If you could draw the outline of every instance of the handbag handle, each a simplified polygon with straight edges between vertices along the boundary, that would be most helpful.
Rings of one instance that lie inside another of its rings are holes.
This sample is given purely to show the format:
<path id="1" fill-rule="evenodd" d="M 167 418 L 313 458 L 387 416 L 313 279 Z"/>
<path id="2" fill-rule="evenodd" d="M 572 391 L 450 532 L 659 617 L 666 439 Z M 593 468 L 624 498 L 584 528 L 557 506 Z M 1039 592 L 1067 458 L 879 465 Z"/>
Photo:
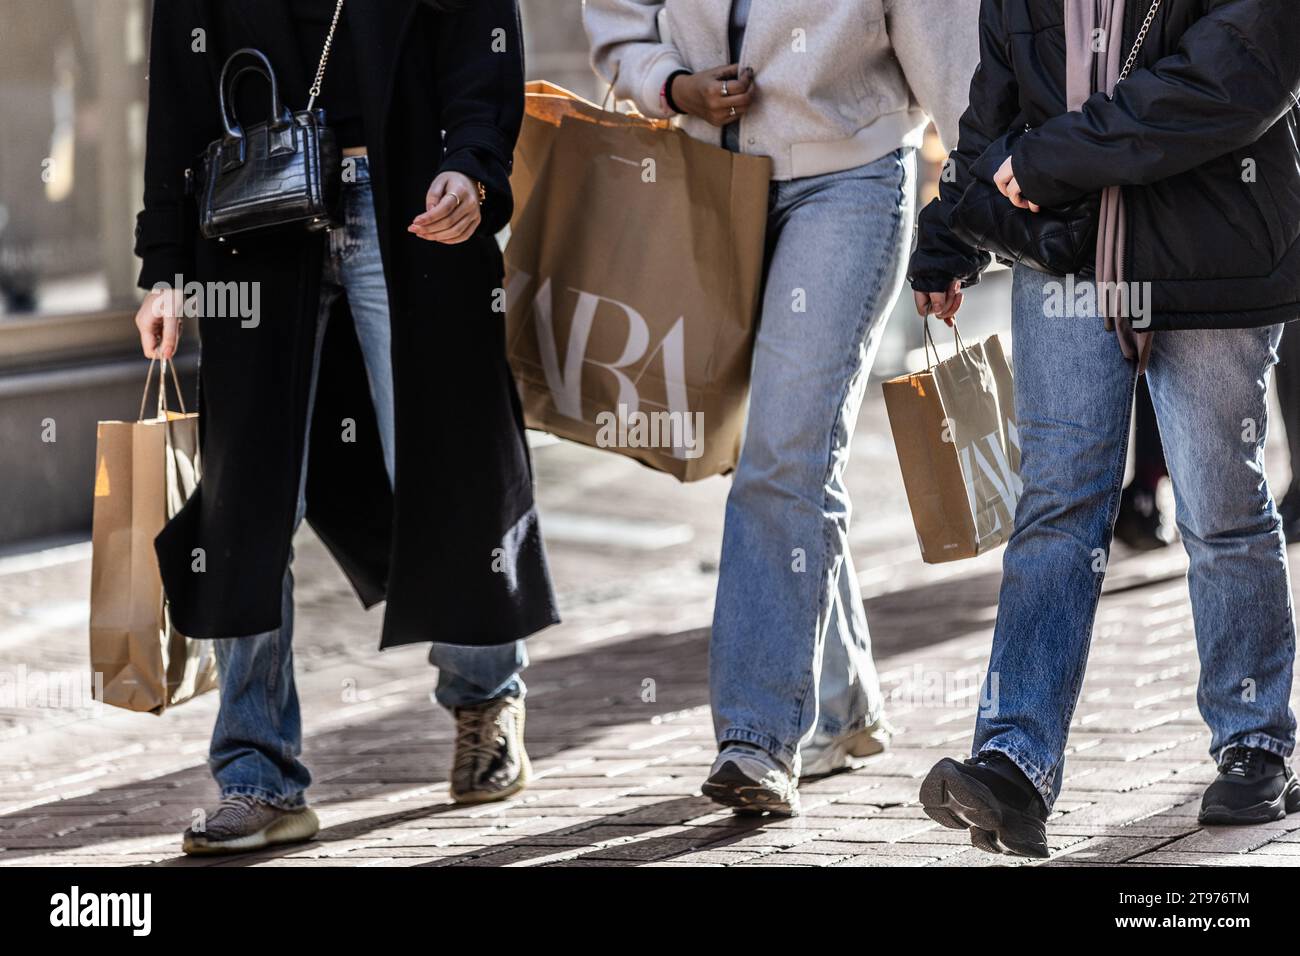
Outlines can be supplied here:
<path id="1" fill-rule="evenodd" d="M 260 50 L 249 47 L 236 50 L 224 63 L 219 84 L 219 93 L 222 118 L 226 139 L 233 142 L 243 140 L 243 132 L 233 111 L 232 104 L 235 84 L 249 73 L 257 73 L 267 78 L 270 88 L 272 125 L 278 129 L 291 124 L 292 118 L 282 102 L 277 76 L 269 60 Z M 245 56 L 254 58 L 258 63 L 244 66 L 231 75 L 232 63 Z"/>
<path id="2" fill-rule="evenodd" d="M 336 31 L 344 5 L 345 0 L 338 0 L 333 15 L 323 46 L 322 52 L 314 79 L 309 91 L 309 100 L 307 106 L 309 112 L 313 109 L 315 101 L 321 92 L 325 72 L 332 47 Z"/>

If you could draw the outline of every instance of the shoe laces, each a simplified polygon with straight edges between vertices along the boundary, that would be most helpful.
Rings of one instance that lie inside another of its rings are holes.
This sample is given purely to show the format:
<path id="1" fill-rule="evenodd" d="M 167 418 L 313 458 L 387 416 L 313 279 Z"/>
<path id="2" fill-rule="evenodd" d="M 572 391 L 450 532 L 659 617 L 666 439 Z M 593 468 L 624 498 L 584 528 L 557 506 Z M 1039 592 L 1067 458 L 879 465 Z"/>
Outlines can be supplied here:
<path id="1" fill-rule="evenodd" d="M 1253 770 L 1261 752 L 1257 749 L 1238 746 L 1228 748 L 1223 754 L 1220 764 L 1220 772 L 1227 775 L 1243 777 L 1249 776 Z"/>
<path id="2" fill-rule="evenodd" d="M 509 700 L 501 700 L 482 705 L 458 708 L 456 712 L 457 728 L 454 765 L 457 770 L 472 771 L 496 758 L 507 745 L 505 723 Z"/>
<path id="3" fill-rule="evenodd" d="M 232 794 L 222 798 L 221 802 L 208 821 L 208 826 L 211 827 L 219 821 L 223 824 L 229 823 L 233 826 L 237 827 L 255 814 L 260 801 L 250 795 L 244 794 Z"/>

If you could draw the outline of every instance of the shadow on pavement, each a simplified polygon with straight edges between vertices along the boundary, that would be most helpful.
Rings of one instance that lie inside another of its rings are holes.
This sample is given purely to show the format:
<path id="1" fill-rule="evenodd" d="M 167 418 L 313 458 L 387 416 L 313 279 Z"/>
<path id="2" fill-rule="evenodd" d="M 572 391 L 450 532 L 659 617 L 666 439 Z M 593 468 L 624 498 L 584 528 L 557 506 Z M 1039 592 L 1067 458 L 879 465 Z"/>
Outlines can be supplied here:
<path id="1" fill-rule="evenodd" d="M 614 643 L 583 646 L 537 661 L 529 668 L 528 749 L 535 763 L 545 764 L 592 745 L 621 727 L 638 728 L 708 704 L 707 628 L 671 634 L 652 633 Z M 316 778 L 308 797 L 318 810 L 359 800 L 384 800 L 416 788 L 444 786 L 452 752 L 452 721 L 421 696 L 335 729 L 308 735 L 304 758 Z M 88 856 L 97 845 L 175 835 L 177 842 L 194 809 L 215 803 L 214 786 L 202 765 L 0 816 L 0 840 L 6 862 L 74 848 Z M 869 599 L 866 608 L 878 659 L 942 642 L 989 626 L 989 610 L 997 598 L 998 574 L 930 584 Z M 651 803 L 535 836 L 450 858 L 446 862 L 526 860 L 556 852 L 562 845 L 585 846 L 592 835 L 608 840 L 686 821 L 717 811 L 712 803 L 699 796 Z M 318 842 L 243 856 L 190 859 L 180 855 L 153 865 L 247 865 L 296 854 L 325 843 L 361 839 L 369 833 L 465 809 L 448 801 L 421 805 L 325 827 Z M 763 824 L 742 816 L 722 824 L 696 828 L 698 835 L 637 842 L 628 863 L 662 859 L 704 844 L 722 846 Z M 526 793 L 525 804 L 563 785 L 546 777 L 562 766 L 547 768 Z M 641 700 L 646 677 L 656 684 L 655 702 Z M 598 859 L 617 863 L 617 847 L 601 847 Z M 106 849 L 104 854 L 147 854 L 148 846 L 130 850 Z M 20 827 L 14 818 L 42 818 Z M 474 825 L 491 826 L 491 818 L 485 815 Z M 580 840 L 574 835 L 600 827 Z M 556 845 L 537 845 L 549 837 Z M 501 829 L 493 837 L 510 836 Z"/>

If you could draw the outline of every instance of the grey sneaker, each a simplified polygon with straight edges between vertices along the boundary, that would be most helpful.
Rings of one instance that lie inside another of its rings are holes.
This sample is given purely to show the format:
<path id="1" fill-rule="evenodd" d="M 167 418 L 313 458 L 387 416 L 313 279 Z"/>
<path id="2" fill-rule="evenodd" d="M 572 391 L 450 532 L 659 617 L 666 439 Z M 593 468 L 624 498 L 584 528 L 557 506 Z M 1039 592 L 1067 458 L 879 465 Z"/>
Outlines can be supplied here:
<path id="1" fill-rule="evenodd" d="M 801 751 L 801 779 L 810 779 L 859 768 L 865 763 L 865 758 L 881 753 L 888 748 L 895 730 L 883 716 L 872 724 L 844 736 L 823 742 L 815 740 Z"/>
<path id="2" fill-rule="evenodd" d="M 524 745 L 525 707 L 520 697 L 505 697 L 479 705 L 456 708 L 457 735 L 450 786 L 451 797 L 456 803 L 473 804 L 506 799 L 524 788 L 530 780 L 531 766 Z"/>
<path id="3" fill-rule="evenodd" d="M 312 839 L 319 831 L 319 821 L 314 811 L 307 807 L 290 810 L 278 808 L 241 793 L 223 798 L 202 829 L 188 828 L 183 835 L 183 851 L 188 854 L 220 854 L 246 852 L 274 845 L 298 843 Z"/>
<path id="4" fill-rule="evenodd" d="M 801 810 L 796 778 L 773 757 L 761 748 L 737 742 L 728 742 L 714 762 L 709 778 L 702 786 L 701 793 L 716 802 L 744 813 L 770 813 L 789 816 L 798 816 Z"/>

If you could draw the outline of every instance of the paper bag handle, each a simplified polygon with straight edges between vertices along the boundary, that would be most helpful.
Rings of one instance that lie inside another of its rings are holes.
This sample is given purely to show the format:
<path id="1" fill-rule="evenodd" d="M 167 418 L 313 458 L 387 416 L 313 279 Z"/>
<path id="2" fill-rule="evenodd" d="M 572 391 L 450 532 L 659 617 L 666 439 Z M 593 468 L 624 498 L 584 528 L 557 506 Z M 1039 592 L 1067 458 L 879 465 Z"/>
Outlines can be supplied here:
<path id="1" fill-rule="evenodd" d="M 929 313 L 923 317 L 925 346 L 927 361 L 933 352 L 934 362 L 927 365 L 927 369 L 934 368 L 939 364 L 938 349 L 933 339 L 929 323 Z M 959 332 L 955 317 L 951 325 L 954 335 L 958 357 L 966 351 Z"/>
<path id="2" fill-rule="evenodd" d="M 152 381 L 154 367 L 160 360 L 164 369 L 160 370 L 159 381 L 157 413 L 158 418 L 164 418 L 167 411 L 166 394 L 166 369 L 170 367 L 174 386 L 181 413 L 186 414 L 187 412 L 175 363 L 165 359 L 154 357 L 151 361 L 147 375 L 137 420 L 143 420 L 145 406 Z"/>
<path id="3" fill-rule="evenodd" d="M 621 68 L 621 62 L 616 64 L 614 73 L 610 81 L 601 104 L 601 110 L 608 111 L 612 108 L 617 109 L 617 103 L 614 92 Z"/>

